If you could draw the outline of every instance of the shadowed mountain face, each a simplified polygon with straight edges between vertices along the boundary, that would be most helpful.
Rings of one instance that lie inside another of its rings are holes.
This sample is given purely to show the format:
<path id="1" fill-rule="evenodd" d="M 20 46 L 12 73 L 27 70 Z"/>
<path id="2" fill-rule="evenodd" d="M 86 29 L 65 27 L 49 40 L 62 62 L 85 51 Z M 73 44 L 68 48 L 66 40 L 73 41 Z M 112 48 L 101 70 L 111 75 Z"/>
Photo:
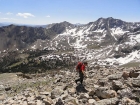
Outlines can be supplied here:
<path id="1" fill-rule="evenodd" d="M 0 51 L 5 50 L 10 50 L 21 49 L 19 50 L 24 49 L 30 47 L 32 44 L 33 43 L 37 41 L 38 39 L 45 40 L 50 40 L 58 34 L 59 34 L 65 31 L 65 28 L 69 26 L 71 26 L 73 25 L 67 22 L 61 22 L 63 23 L 58 23 L 53 25 L 53 26 L 48 29 L 47 29 L 40 27 L 35 27 L 19 26 L 12 25 L 1 27 L 0 28 Z"/>
<path id="2" fill-rule="evenodd" d="M 56 34 L 55 33 L 55 32 L 52 31 L 51 33 L 51 30 L 46 30 L 43 28 L 35 28 L 31 27 L 21 26 L 10 25 L 10 26 L 1 27 L 0 30 L 0 50 L 4 50 L 8 49 L 11 50 L 15 50 L 16 48 L 19 49 L 23 49 L 29 46 L 33 43 L 38 39 L 42 39 L 43 40 L 52 38 L 50 37 Z"/>

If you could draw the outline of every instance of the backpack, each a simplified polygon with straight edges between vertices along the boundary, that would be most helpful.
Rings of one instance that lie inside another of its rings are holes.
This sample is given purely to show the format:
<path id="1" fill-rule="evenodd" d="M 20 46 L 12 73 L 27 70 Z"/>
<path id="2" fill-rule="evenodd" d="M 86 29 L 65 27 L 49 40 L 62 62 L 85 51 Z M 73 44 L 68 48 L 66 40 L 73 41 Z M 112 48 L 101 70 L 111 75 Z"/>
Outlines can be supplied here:
<path id="1" fill-rule="evenodd" d="M 76 70 L 80 70 L 83 64 L 82 62 L 79 62 L 76 67 Z"/>

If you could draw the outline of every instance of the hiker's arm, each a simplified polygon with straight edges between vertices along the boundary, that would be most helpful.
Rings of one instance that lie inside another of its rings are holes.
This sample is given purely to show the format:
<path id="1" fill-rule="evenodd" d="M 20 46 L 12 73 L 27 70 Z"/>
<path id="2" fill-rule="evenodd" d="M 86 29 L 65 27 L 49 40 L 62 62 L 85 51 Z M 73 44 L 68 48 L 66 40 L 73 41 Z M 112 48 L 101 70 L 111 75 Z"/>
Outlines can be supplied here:
<path id="1" fill-rule="evenodd" d="M 82 68 L 82 72 L 86 78 L 85 67 L 83 64 L 81 70 Z"/>
<path id="2" fill-rule="evenodd" d="M 82 72 L 86 78 L 86 74 L 83 69 Z"/>
<path id="3" fill-rule="evenodd" d="M 76 66 L 76 70 L 78 73 L 79 70 Z"/>

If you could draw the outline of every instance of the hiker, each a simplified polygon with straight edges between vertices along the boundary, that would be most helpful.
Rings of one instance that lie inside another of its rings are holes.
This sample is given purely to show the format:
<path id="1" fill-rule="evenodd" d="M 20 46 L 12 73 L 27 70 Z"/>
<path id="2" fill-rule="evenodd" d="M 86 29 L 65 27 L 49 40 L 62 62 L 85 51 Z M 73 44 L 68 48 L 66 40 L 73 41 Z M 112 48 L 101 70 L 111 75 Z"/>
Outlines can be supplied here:
<path id="1" fill-rule="evenodd" d="M 87 62 L 79 62 L 76 67 L 77 72 L 78 70 L 79 76 L 80 78 L 76 80 L 75 81 L 76 85 L 79 80 L 82 85 L 84 77 L 86 77 L 85 68 L 88 64 Z"/>

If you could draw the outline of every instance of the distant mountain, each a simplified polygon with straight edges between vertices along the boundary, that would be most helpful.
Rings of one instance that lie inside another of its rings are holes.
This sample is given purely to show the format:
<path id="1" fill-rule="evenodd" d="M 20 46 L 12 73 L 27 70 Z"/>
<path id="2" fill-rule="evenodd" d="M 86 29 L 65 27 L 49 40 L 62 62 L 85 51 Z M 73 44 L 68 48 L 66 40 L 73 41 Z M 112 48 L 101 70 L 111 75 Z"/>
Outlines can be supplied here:
<path id="1" fill-rule="evenodd" d="M 43 40 L 48 39 L 52 39 L 50 38 L 54 35 L 56 35 L 51 29 L 47 30 L 43 29 L 45 28 L 39 27 L 32 27 L 22 26 L 8 25 L 10 26 L 6 26 L 0 27 L 0 50 L 8 50 L 6 49 L 11 50 L 19 49 L 21 50 L 25 48 L 27 48 L 33 43 L 39 39 Z"/>
<path id="2" fill-rule="evenodd" d="M 84 25 L 85 24 L 77 23 L 73 25 L 80 26 Z"/>
<path id="3" fill-rule="evenodd" d="M 4 26 L 13 25 L 11 24 L 18 26 L 22 26 L 35 27 L 39 27 L 46 28 L 48 26 L 46 25 L 36 25 L 24 24 L 20 24 L 7 22 L 2 22 L 1 24 L 0 22 L 0 27 Z"/>
<path id="4" fill-rule="evenodd" d="M 0 27 L 2 26 L 6 26 L 4 24 L 0 23 Z"/>
<path id="5" fill-rule="evenodd" d="M 1 24 L 0 22 L 0 27 L 5 26 L 7 26 L 13 23 L 3 22 Z"/>
<path id="6" fill-rule="evenodd" d="M 87 60 L 99 59 L 103 60 L 108 61 L 110 60 L 112 64 L 116 62 L 118 62 L 122 64 L 126 62 L 122 62 L 120 58 L 123 57 L 123 60 L 127 61 L 126 63 L 140 58 L 140 56 L 138 53 L 140 50 L 140 22 L 136 22 L 134 23 L 130 22 L 126 22 L 119 19 L 115 19 L 111 17 L 108 18 L 100 18 L 96 21 L 81 25 L 81 24 L 76 25 L 65 21 L 60 23 L 56 23 L 43 26 L 37 26 L 33 27 L 27 26 L 12 25 L 0 27 L 0 50 L 1 52 L 5 50 L 5 51 L 29 49 L 31 50 L 42 49 L 48 48 L 48 47 L 56 49 L 68 50 L 72 48 L 75 49 L 79 49 L 83 50 L 79 52 L 78 51 L 79 57 L 85 56 Z M 134 52 L 136 53 L 134 58 L 133 56 L 132 58 Z M 131 55 L 130 59 L 126 60 Z"/>

